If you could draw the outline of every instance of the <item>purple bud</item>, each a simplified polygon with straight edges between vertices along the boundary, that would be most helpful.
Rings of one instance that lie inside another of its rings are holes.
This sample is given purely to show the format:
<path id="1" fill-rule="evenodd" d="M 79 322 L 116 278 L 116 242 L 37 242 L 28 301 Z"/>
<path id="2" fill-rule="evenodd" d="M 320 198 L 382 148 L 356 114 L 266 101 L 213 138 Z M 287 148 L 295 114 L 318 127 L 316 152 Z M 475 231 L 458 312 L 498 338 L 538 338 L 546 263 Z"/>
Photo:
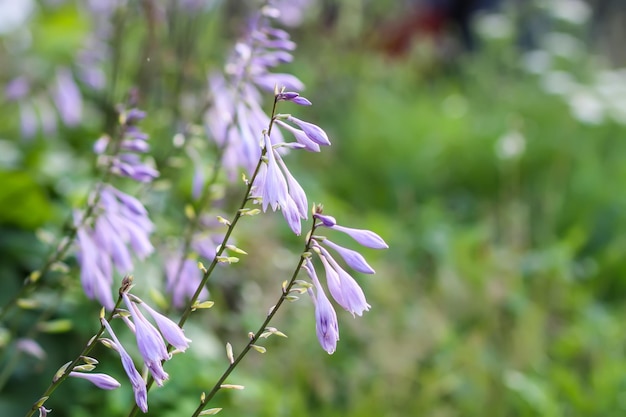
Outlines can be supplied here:
<path id="1" fill-rule="evenodd" d="M 145 308 L 155 321 L 160 331 L 167 342 L 183 353 L 189 346 L 190 339 L 186 338 L 182 329 L 175 323 L 167 317 L 157 312 L 144 302 L 142 302 L 142 306 Z"/>
<path id="2" fill-rule="evenodd" d="M 334 217 L 328 215 L 324 215 L 316 213 L 316 214 L 312 215 L 317 219 L 321 221 L 323 226 L 328 227 L 333 227 L 336 225 L 336 221 Z"/>
<path id="3" fill-rule="evenodd" d="M 328 239 L 323 239 L 321 243 L 331 248 L 337 252 L 351 268 L 359 272 L 367 274 L 374 274 L 375 272 L 373 268 L 371 268 L 362 255 L 355 251 L 341 246 L 336 244 Z"/>
<path id="4" fill-rule="evenodd" d="M 296 104 L 304 106 L 309 106 L 313 104 L 307 99 L 303 97 L 297 97 L 292 100 L 291 101 Z"/>
<path id="5" fill-rule="evenodd" d="M 14 79 L 7 83 L 5 87 L 5 97 L 9 100 L 18 100 L 24 97 L 28 94 L 30 90 L 30 86 L 25 76 L 21 76 Z"/>
<path id="6" fill-rule="evenodd" d="M 98 155 L 103 154 L 106 150 L 110 141 L 109 137 L 105 135 L 103 135 L 94 143 L 93 148 L 94 153 Z"/>
<path id="7" fill-rule="evenodd" d="M 23 338 L 17 340 L 15 345 L 17 349 L 22 352 L 26 353 L 40 360 L 45 359 L 46 355 L 45 351 L 41 347 L 36 341 L 32 339 Z"/>
<path id="8" fill-rule="evenodd" d="M 116 379 L 106 374 L 100 373 L 85 373 L 73 371 L 69 373 L 69 376 L 77 378 L 81 378 L 89 381 L 95 385 L 99 388 L 106 390 L 112 390 L 120 387 L 121 385 Z"/>
<path id="9" fill-rule="evenodd" d="M 100 323 L 105 327 L 115 343 L 115 349 L 120 355 L 123 367 L 132 385 L 135 396 L 136 403 L 141 410 L 146 413 L 148 409 L 147 398 L 147 390 L 145 381 L 138 372 L 130 356 L 121 344 L 119 340 L 113 331 L 110 325 L 106 319 L 102 318 Z"/>
<path id="10" fill-rule="evenodd" d="M 348 235 L 363 246 L 368 247 L 374 249 L 386 249 L 389 247 L 382 238 L 374 232 L 367 230 L 350 228 L 334 224 L 332 225 L 324 224 L 324 226 L 329 227 L 333 229 L 344 233 Z"/>
<path id="11" fill-rule="evenodd" d="M 304 145 L 304 149 L 313 152 L 320 152 L 320 146 L 309 138 L 304 131 L 295 128 L 287 124 L 280 120 L 276 119 L 276 123 L 283 128 L 287 129 L 291 133 L 293 134 L 297 142 Z"/>
<path id="12" fill-rule="evenodd" d="M 303 121 L 297 118 L 292 116 L 288 116 L 287 120 L 295 124 L 302 129 L 309 138 L 320 145 L 324 146 L 328 146 L 331 144 L 325 132 L 318 126 L 308 122 Z"/>

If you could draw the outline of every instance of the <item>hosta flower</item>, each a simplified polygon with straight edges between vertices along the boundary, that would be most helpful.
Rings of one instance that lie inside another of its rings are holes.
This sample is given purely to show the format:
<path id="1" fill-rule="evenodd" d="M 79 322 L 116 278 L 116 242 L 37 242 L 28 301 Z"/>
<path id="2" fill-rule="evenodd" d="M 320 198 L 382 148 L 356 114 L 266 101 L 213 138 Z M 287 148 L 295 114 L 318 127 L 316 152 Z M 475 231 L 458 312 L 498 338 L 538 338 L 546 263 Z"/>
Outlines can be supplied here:
<path id="1" fill-rule="evenodd" d="M 331 354 L 335 352 L 339 336 L 338 323 L 336 313 L 332 305 L 328 299 L 318 279 L 310 259 L 308 259 L 303 266 L 314 283 L 315 292 L 309 287 L 308 292 L 312 297 L 315 307 L 316 331 L 319 342 L 324 350 Z"/>
<path id="2" fill-rule="evenodd" d="M 74 223 L 77 228 L 76 240 L 78 248 L 77 258 L 81 268 L 81 282 L 87 297 L 96 299 L 108 309 L 113 308 L 112 288 L 114 268 L 122 275 L 133 270 L 133 256 L 142 260 L 153 252 L 154 248 L 150 241 L 150 235 L 154 228 L 146 209 L 138 199 L 117 189 L 109 184 L 99 184 L 96 194 L 91 196 L 92 214 L 87 219 L 85 212 L 75 212 Z M 143 161 L 141 155 L 147 152 L 149 148 L 147 142 L 148 136 L 137 127 L 137 123 L 145 117 L 145 112 L 135 108 L 120 110 L 120 136 L 114 145 L 111 138 L 103 136 L 94 144 L 94 152 L 100 156 L 100 163 L 112 173 L 141 182 L 149 182 L 158 176 L 158 172 Z"/>
<path id="3" fill-rule="evenodd" d="M 159 332 L 143 315 L 139 310 L 135 303 L 131 302 L 128 294 L 123 293 L 122 296 L 132 318 L 138 349 L 143 359 L 144 363 L 149 370 L 157 385 L 161 386 L 169 377 L 163 368 L 162 362 L 170 359 L 170 355 L 167 351 L 166 346 Z"/>
<path id="4" fill-rule="evenodd" d="M 112 338 L 114 343 L 113 348 L 120 354 L 122 365 L 132 385 L 136 403 L 141 410 L 146 413 L 148 409 L 147 398 L 147 392 L 146 383 L 137 370 L 130 356 L 122 345 L 106 319 L 102 318 L 101 322 L 109 334 Z"/>
<path id="5" fill-rule="evenodd" d="M 86 224 L 79 227 L 77 232 L 78 260 L 81 267 L 81 281 L 87 297 L 96 299 L 108 309 L 113 308 L 112 287 L 114 266 L 121 275 L 129 272 L 133 269 L 132 253 L 138 258 L 143 259 L 152 253 L 154 249 L 148 237 L 154 228 L 143 205 L 135 198 L 116 189 L 109 185 L 102 185 L 100 197 L 95 209 L 96 217 L 91 224 Z M 80 226 L 83 221 L 80 213 L 75 214 L 75 224 Z"/>
<path id="6" fill-rule="evenodd" d="M 370 308 L 363 291 L 357 282 L 335 259 L 326 247 L 331 249 L 338 254 L 348 266 L 356 271 L 373 275 L 374 271 L 362 255 L 355 251 L 339 245 L 331 241 L 326 237 L 318 234 L 321 227 L 346 233 L 359 243 L 370 248 L 381 249 L 388 247 L 382 238 L 371 231 L 338 226 L 334 217 L 322 214 L 320 206 L 316 206 L 314 216 L 317 221 L 315 225 L 316 232 L 312 237 L 311 248 L 313 253 L 317 254 L 324 268 L 326 277 L 326 284 L 333 299 L 342 307 L 354 316 L 360 316 Z M 338 339 L 337 319 L 331 304 L 324 292 L 313 265 L 311 258 L 307 258 L 303 266 L 312 281 L 315 291 L 308 289 L 314 300 L 316 311 L 316 331 L 321 345 L 329 353 L 333 353 Z"/>
<path id="7" fill-rule="evenodd" d="M 116 379 L 106 374 L 100 373 L 89 373 L 72 371 L 69 374 L 70 377 L 81 378 L 89 381 L 95 385 L 99 388 L 106 390 L 112 390 L 120 387 L 121 385 Z"/>
<path id="8" fill-rule="evenodd" d="M 295 43 L 289 39 L 289 34 L 283 30 L 272 26 L 280 14 L 276 8 L 265 7 L 249 21 L 249 29 L 244 37 L 236 44 L 226 65 L 224 74 L 212 74 L 209 78 L 209 86 L 213 99 L 213 105 L 208 111 L 205 118 L 210 135 L 219 147 L 223 148 L 223 165 L 232 180 L 238 177 L 238 169 L 243 168 L 251 175 L 261 155 L 259 144 L 263 130 L 267 129 L 270 119 L 262 108 L 262 98 L 261 91 L 274 91 L 276 86 L 283 86 L 290 90 L 301 91 L 304 86 L 298 78 L 290 74 L 272 72 L 276 66 L 292 61 L 291 51 L 295 49 Z M 281 101 L 290 101 L 303 106 L 311 103 L 296 93 L 288 92 L 277 99 Z M 274 143 L 283 142 L 281 132 L 277 130 L 271 134 Z"/>

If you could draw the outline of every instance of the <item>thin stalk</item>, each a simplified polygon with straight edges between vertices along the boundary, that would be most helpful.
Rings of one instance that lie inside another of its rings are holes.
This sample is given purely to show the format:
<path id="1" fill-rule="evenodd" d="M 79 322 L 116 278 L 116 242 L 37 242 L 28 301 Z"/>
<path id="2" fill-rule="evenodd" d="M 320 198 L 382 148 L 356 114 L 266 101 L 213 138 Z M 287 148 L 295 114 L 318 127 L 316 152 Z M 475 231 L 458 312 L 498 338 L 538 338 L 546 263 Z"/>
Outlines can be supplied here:
<path id="1" fill-rule="evenodd" d="M 195 292 L 189 301 L 177 325 L 182 329 L 194 309 L 200 295 L 208 280 L 218 263 L 221 256 L 226 249 L 227 243 L 239 220 L 243 215 L 245 207 L 250 199 L 252 188 L 261 166 L 264 160 L 265 155 L 268 150 L 264 149 L 252 175 L 247 184 L 246 191 L 238 210 L 236 212 L 234 217 L 230 223 L 222 241 L 217 250 L 216 254 L 208 268 L 204 270 L 202 278 Z M 275 96 L 273 104 L 270 122 L 267 134 L 270 135 L 274 122 L 274 118 L 277 105 L 277 100 Z M 135 416 L 139 410 L 138 406 L 135 404 L 129 413 L 129 417 Z M 147 381 L 147 390 L 149 390 L 155 381 L 150 375 Z M 167 348 L 170 352 L 174 346 L 168 344 Z"/>
<path id="2" fill-rule="evenodd" d="M 298 274 L 309 253 L 312 239 L 316 226 L 315 218 L 313 218 L 313 224 L 306 243 L 303 252 L 288 284 L 283 290 L 278 300 L 256 332 L 247 344 L 228 367 L 212 388 L 207 395 L 203 396 L 192 417 L 198 417 L 212 399 L 222 387 L 222 385 L 228 377 L 257 342 L 270 323 L 273 318 L 281 306 L 287 298 L 296 280 Z"/>
<path id="3" fill-rule="evenodd" d="M 70 374 L 74 368 L 81 362 L 83 357 L 88 356 L 92 349 L 94 348 L 105 329 L 104 325 L 101 324 L 100 328 L 94 337 L 92 337 L 78 356 L 74 360 L 64 367 L 65 368 L 60 376 L 55 375 L 52 382 L 45 391 L 33 405 L 26 414 L 25 417 L 31 417 L 49 398 L 52 394 Z M 122 301 L 121 293 L 114 307 L 105 320 L 110 323 Z"/>

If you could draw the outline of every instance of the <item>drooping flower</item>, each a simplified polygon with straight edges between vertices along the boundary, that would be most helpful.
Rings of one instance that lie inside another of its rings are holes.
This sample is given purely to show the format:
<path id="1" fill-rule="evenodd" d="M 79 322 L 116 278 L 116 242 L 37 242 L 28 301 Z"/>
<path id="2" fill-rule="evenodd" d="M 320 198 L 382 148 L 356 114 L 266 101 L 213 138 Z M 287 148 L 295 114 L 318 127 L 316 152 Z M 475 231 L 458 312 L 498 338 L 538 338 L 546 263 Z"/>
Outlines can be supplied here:
<path id="1" fill-rule="evenodd" d="M 144 363 L 149 370 L 157 385 L 161 386 L 169 377 L 163 368 L 162 363 L 171 357 L 167 350 L 166 346 L 160 333 L 143 315 L 139 310 L 136 304 L 131 301 L 127 293 L 122 292 L 122 296 L 133 320 L 134 328 L 138 349 L 143 359 Z"/>
<path id="2" fill-rule="evenodd" d="M 322 207 L 318 205 L 314 208 L 315 228 L 316 232 L 311 236 L 311 248 L 313 253 L 317 254 L 324 268 L 326 275 L 326 284 L 333 299 L 342 307 L 354 316 L 360 316 L 371 308 L 362 289 L 353 277 L 343 268 L 339 264 L 332 255 L 323 245 L 338 253 L 348 266 L 357 271 L 373 275 L 374 271 L 365 260 L 363 256 L 357 252 L 339 245 L 331 241 L 326 237 L 318 234 L 317 230 L 322 227 L 346 233 L 358 242 L 370 248 L 380 249 L 388 247 L 382 238 L 373 232 L 369 231 L 338 226 L 334 217 L 322 214 Z M 316 306 L 316 330 L 320 343 L 325 350 L 330 353 L 334 352 L 338 338 L 339 340 L 336 315 L 328 299 L 325 295 L 314 268 L 311 258 L 307 258 L 303 266 L 313 283 L 314 291 L 309 287 L 308 291 L 313 298 Z"/>
<path id="3" fill-rule="evenodd" d="M 130 356 L 122 345 L 106 319 L 102 318 L 101 322 L 113 340 L 114 344 L 113 348 L 120 354 L 122 365 L 132 385 L 136 403 L 141 410 L 146 413 L 148 409 L 147 398 L 147 392 L 146 383 L 137 370 Z"/>
<path id="4" fill-rule="evenodd" d="M 184 352 L 189 347 L 190 339 L 186 338 L 182 329 L 175 323 L 172 320 L 156 311 L 146 303 L 142 301 L 141 306 L 148 312 L 155 322 L 160 332 L 165 340 L 179 351 Z"/>
<path id="5" fill-rule="evenodd" d="M 312 280 L 314 285 L 315 291 L 308 287 L 308 292 L 312 297 L 315 307 L 316 333 L 319 341 L 324 350 L 331 354 L 335 352 L 339 335 L 338 323 L 336 313 L 332 305 L 328 299 L 320 283 L 310 259 L 307 259 L 304 265 L 305 269 Z"/>
<path id="6" fill-rule="evenodd" d="M 89 381 L 95 385 L 99 388 L 106 390 L 112 390 L 120 387 L 121 385 L 116 379 L 106 374 L 102 373 L 89 373 L 72 371 L 68 375 L 72 377 L 84 379 Z"/>
<path id="7" fill-rule="evenodd" d="M 131 271 L 133 267 L 133 255 L 142 261 L 153 252 L 154 248 L 150 241 L 150 235 L 154 228 L 146 209 L 138 199 L 117 189 L 109 184 L 99 184 L 94 194 L 90 196 L 91 214 L 88 218 L 86 212 L 76 212 L 74 216 L 74 224 L 77 229 L 76 241 L 78 248 L 77 258 L 81 268 L 81 282 L 87 297 L 96 299 L 108 309 L 113 308 L 112 288 L 114 267 L 121 275 Z M 141 182 L 149 182 L 158 176 L 158 172 L 142 160 L 141 155 L 148 152 L 147 135 L 138 128 L 137 123 L 145 117 L 145 112 L 131 106 L 130 110 L 120 109 L 120 134 L 117 142 L 104 135 L 94 145 L 94 152 L 99 155 L 99 163 L 112 173 Z M 136 99 L 131 95 L 131 103 Z"/>
<path id="8" fill-rule="evenodd" d="M 131 252 L 139 259 L 143 259 L 155 251 L 148 237 L 153 229 L 153 225 L 149 218 L 146 210 L 140 202 L 133 197 L 105 184 L 101 188 L 98 202 L 95 208 L 96 217 L 91 224 L 82 224 L 84 214 L 75 213 L 75 223 L 78 227 L 77 235 L 78 251 L 78 260 L 81 266 L 81 281 L 87 297 L 96 299 L 108 309 L 114 308 L 111 287 L 113 283 L 113 266 L 122 274 L 130 272 L 133 267 Z"/>
<path id="9" fill-rule="evenodd" d="M 250 20 L 248 32 L 234 47 L 226 65 L 224 74 L 212 74 L 209 78 L 209 87 L 213 97 L 213 104 L 206 114 L 207 127 L 210 135 L 219 147 L 223 148 L 223 165 L 230 178 L 234 180 L 238 175 L 238 170 L 243 167 L 250 176 L 261 155 L 261 132 L 268 127 L 270 119 L 262 109 L 262 96 L 260 91 L 274 91 L 276 86 L 283 86 L 290 90 L 301 91 L 304 87 L 301 81 L 291 74 L 272 72 L 274 68 L 293 59 L 291 53 L 295 48 L 295 43 L 289 39 L 289 34 L 283 30 L 271 26 L 280 15 L 279 10 L 267 5 Z M 296 93 L 286 93 L 277 100 L 287 100 L 303 106 L 311 103 Z M 274 143 L 283 142 L 281 132 L 277 130 L 272 133 Z"/>

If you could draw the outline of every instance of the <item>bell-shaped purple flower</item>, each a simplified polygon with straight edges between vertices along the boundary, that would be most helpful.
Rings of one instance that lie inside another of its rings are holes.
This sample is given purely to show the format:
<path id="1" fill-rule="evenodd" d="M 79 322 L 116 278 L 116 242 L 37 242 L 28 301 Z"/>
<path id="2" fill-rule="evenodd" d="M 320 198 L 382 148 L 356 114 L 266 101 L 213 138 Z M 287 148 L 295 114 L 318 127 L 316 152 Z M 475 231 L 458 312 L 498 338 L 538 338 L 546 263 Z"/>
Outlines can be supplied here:
<path id="1" fill-rule="evenodd" d="M 180 253 L 178 256 L 168 259 L 165 264 L 166 282 L 166 288 L 168 292 L 172 297 L 172 303 L 177 308 L 181 308 L 185 306 L 188 299 L 192 297 L 196 290 L 202 278 L 202 274 L 195 261 L 190 259 L 181 260 Z M 206 297 L 208 291 L 204 288 L 201 297 Z"/>
<path id="2" fill-rule="evenodd" d="M 167 360 L 171 357 L 159 332 L 143 315 L 139 310 L 135 303 L 131 302 L 128 294 L 122 292 L 122 296 L 133 320 L 134 327 L 138 349 L 143 359 L 146 366 L 149 370 L 157 385 L 161 386 L 169 377 L 163 368 L 162 362 Z"/>
<path id="3" fill-rule="evenodd" d="M 361 316 L 364 311 L 368 311 L 370 306 L 367 302 L 363 291 L 356 281 L 336 262 L 329 252 L 319 245 L 314 246 L 318 249 L 326 270 L 328 284 L 334 299 L 346 310 L 354 315 Z M 331 282 L 335 280 L 335 287 L 337 278 L 339 283 L 339 288 L 335 289 L 336 297 L 331 288 Z"/>
<path id="4" fill-rule="evenodd" d="M 177 324 L 167 317 L 157 312 L 146 303 L 142 301 L 141 305 L 150 315 L 156 323 L 159 330 L 166 341 L 177 349 L 178 351 L 183 352 L 189 347 L 191 340 L 185 337 L 184 332 Z"/>
<path id="5" fill-rule="evenodd" d="M 89 373 L 71 371 L 68 376 L 87 380 L 95 385 L 99 388 L 106 390 L 112 390 L 120 387 L 121 385 L 116 379 L 106 374 L 102 373 Z"/>
<path id="6" fill-rule="evenodd" d="M 320 145 L 324 146 L 328 146 L 331 144 L 326 133 L 318 126 L 314 124 L 307 122 L 301 120 L 293 116 L 289 115 L 286 120 L 297 125 L 311 140 Z"/>
<path id="7" fill-rule="evenodd" d="M 314 292 L 310 287 L 308 291 L 314 301 L 315 307 L 316 331 L 318 339 L 322 348 L 330 354 L 335 352 L 339 336 L 338 323 L 336 313 L 332 305 L 328 299 L 316 275 L 313 265 L 312 265 L 308 259 L 304 266 L 307 272 L 311 278 L 315 288 Z"/>
<path id="8" fill-rule="evenodd" d="M 332 228 L 348 235 L 363 246 L 368 247 L 374 249 L 388 249 L 389 247 L 386 243 L 380 236 L 373 232 L 368 230 L 350 228 L 338 225 L 337 225 Z"/>
<path id="9" fill-rule="evenodd" d="M 132 385 L 136 403 L 141 410 L 145 413 L 148 411 L 146 383 L 137 370 L 130 356 L 122 345 L 106 319 L 102 318 L 100 323 L 105 327 L 115 343 L 114 349 L 120 354 L 122 365 Z"/>
<path id="10" fill-rule="evenodd" d="M 277 118 L 276 124 L 290 132 L 294 137 L 298 143 L 303 144 L 305 149 L 311 152 L 320 152 L 320 146 L 315 142 L 308 137 L 304 131 L 297 129 L 278 119 Z"/>
<path id="11" fill-rule="evenodd" d="M 321 243 L 330 248 L 336 251 L 353 270 L 367 274 L 374 274 L 375 272 L 373 268 L 367 263 L 365 259 L 362 255 L 355 251 L 341 246 L 336 244 L 328 239 L 322 239 Z"/>

